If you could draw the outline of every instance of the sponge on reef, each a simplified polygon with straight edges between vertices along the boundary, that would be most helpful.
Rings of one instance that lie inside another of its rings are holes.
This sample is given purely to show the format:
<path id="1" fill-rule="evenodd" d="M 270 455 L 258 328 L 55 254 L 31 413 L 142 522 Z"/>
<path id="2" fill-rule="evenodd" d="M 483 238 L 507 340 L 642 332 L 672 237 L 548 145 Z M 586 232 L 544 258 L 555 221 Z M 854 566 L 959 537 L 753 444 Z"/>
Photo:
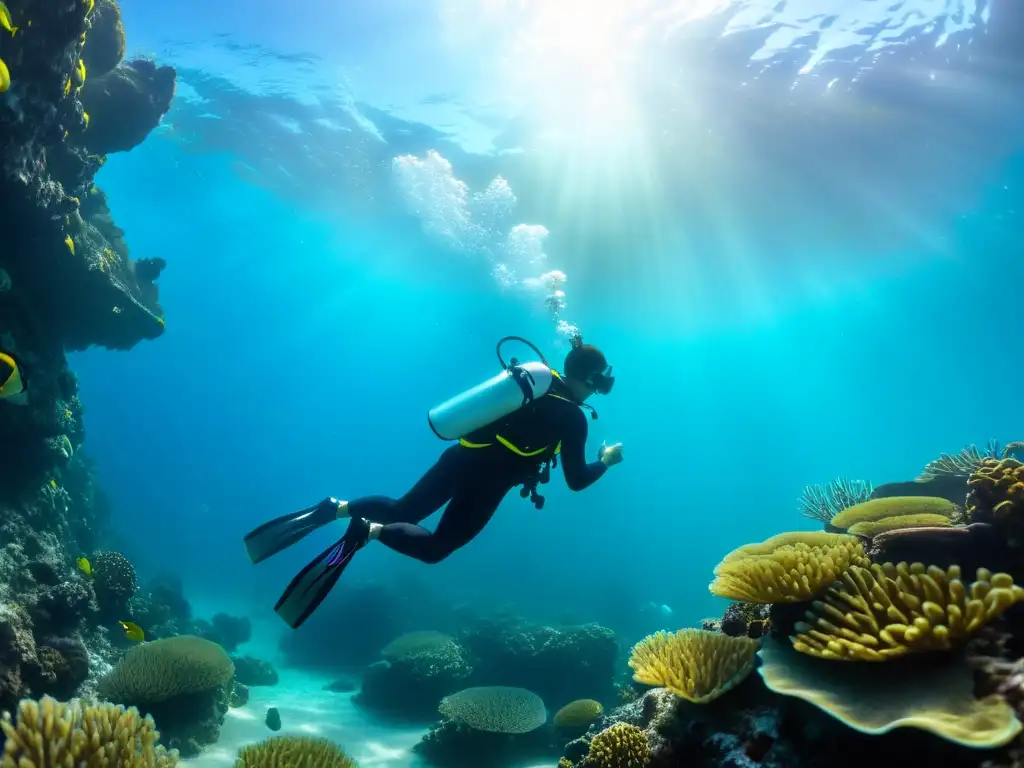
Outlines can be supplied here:
<path id="1" fill-rule="evenodd" d="M 889 564 L 850 568 L 806 613 L 806 621 L 797 623 L 793 646 L 797 651 L 824 659 L 852 661 L 883 661 L 921 651 L 946 651 L 963 642 L 1014 604 L 1024 599 L 1024 589 L 1016 585 L 1008 574 L 992 574 L 984 569 L 977 570 L 977 580 L 968 586 L 961 581 L 959 566 L 944 570 L 919 564 Z"/>
<path id="2" fill-rule="evenodd" d="M 875 521 L 866 521 L 855 523 L 847 529 L 849 533 L 871 538 L 885 532 L 910 528 L 935 527 L 948 527 L 952 525 L 952 521 L 946 516 L 939 514 L 914 514 L 910 515 L 898 515 Z"/>
<path id="3" fill-rule="evenodd" d="M 948 520 L 958 514 L 960 510 L 954 503 L 945 498 L 922 496 L 896 496 L 873 499 L 845 509 L 834 517 L 831 522 L 835 528 L 848 529 L 855 524 L 869 522 L 876 522 L 889 518 L 922 515 L 926 514 L 942 516 Z"/>
<path id="4" fill-rule="evenodd" d="M 829 585 L 852 565 L 865 565 L 869 563 L 859 539 L 851 535 L 820 532 L 795 532 L 780 534 L 758 544 L 745 545 L 728 554 L 715 569 L 716 578 L 708 589 L 717 596 L 750 603 L 791 603 L 802 602 L 813 597 Z"/>
<path id="5" fill-rule="evenodd" d="M 39 701 L 23 699 L 18 706 L 15 724 L 6 712 L 1 725 L 5 738 L 2 768 L 52 768 L 56 766 L 116 766 L 120 768 L 173 768 L 178 762 L 177 751 L 167 751 L 157 744 L 159 735 L 151 718 L 141 717 L 138 711 L 110 704 L 84 705 L 76 701 L 69 704 L 60 703 L 47 696 Z"/>
<path id="6" fill-rule="evenodd" d="M 674 633 L 658 632 L 645 638 L 632 649 L 629 665 L 634 671 L 634 680 L 645 684 L 664 687 L 680 697 L 694 703 L 707 703 L 717 698 L 743 681 L 753 668 L 758 641 L 744 637 L 731 637 L 719 633 L 696 629 L 684 629 Z"/>
<path id="7" fill-rule="evenodd" d="M 766 640 L 758 655 L 761 660 L 758 670 L 768 688 L 776 693 L 805 700 L 859 732 L 878 735 L 903 727 L 919 728 L 963 746 L 985 749 L 1006 745 L 1021 732 L 1021 725 L 1012 708 L 1000 695 L 975 698 L 972 670 L 960 654 L 941 658 L 941 663 L 920 664 L 923 659 L 897 661 L 890 665 L 833 664 L 795 652 L 779 640 Z"/>
<path id="8" fill-rule="evenodd" d="M 228 654 L 217 644 L 197 636 L 181 635 L 136 645 L 127 652 L 108 675 L 99 681 L 98 689 L 101 696 L 112 701 L 141 705 L 163 702 L 176 696 L 203 692 L 225 685 L 234 677 L 234 666 Z"/>

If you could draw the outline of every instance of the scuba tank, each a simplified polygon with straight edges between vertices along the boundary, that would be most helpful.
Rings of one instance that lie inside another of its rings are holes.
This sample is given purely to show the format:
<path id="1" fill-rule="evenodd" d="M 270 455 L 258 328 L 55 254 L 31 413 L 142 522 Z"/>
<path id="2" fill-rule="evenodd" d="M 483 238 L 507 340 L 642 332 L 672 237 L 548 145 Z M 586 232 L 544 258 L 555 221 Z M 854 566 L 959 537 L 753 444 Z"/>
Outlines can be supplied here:
<path id="1" fill-rule="evenodd" d="M 552 370 L 541 352 L 534 344 L 520 337 L 510 336 L 500 339 L 495 350 L 503 370 L 491 378 L 464 392 L 440 404 L 428 412 L 428 422 L 433 432 L 442 440 L 456 440 L 505 417 L 532 401 L 545 395 L 550 388 L 553 378 Z M 520 341 L 536 352 L 541 361 L 521 363 L 514 356 L 507 364 L 501 354 L 501 348 L 507 341 Z"/>

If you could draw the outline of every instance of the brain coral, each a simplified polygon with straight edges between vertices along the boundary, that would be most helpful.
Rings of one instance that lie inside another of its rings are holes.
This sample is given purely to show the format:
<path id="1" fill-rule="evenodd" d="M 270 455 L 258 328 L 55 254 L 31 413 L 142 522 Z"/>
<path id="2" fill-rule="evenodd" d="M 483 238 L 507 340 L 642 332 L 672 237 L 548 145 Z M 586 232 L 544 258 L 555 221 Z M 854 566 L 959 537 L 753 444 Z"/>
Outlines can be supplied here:
<path id="1" fill-rule="evenodd" d="M 834 528 L 847 529 L 856 524 L 881 521 L 887 518 L 922 515 L 938 515 L 948 520 L 961 512 L 953 502 L 943 498 L 923 496 L 895 496 L 872 499 L 851 507 L 837 514 L 831 521 Z"/>
<path id="2" fill-rule="evenodd" d="M 682 698 L 695 703 L 707 703 L 717 698 L 744 680 L 753 667 L 759 642 L 745 637 L 733 637 L 705 630 L 685 629 L 674 633 L 659 632 L 644 639 L 633 648 L 629 664 L 634 671 L 634 678 L 637 682 L 664 687 Z"/>
<path id="3" fill-rule="evenodd" d="M 589 768 L 642 768 L 650 762 L 650 748 L 644 732 L 637 726 L 626 723 L 617 723 L 595 736 L 590 745 L 588 754 L 583 764 Z"/>
<path id="4" fill-rule="evenodd" d="M 797 532 L 780 534 L 758 544 L 745 545 L 728 554 L 715 569 L 716 578 L 708 589 L 717 596 L 752 603 L 784 603 L 801 602 L 811 598 L 830 584 L 851 565 L 868 565 L 860 540 L 853 536 L 822 532 Z"/>
<path id="5" fill-rule="evenodd" d="M 510 734 L 528 733 L 544 725 L 547 715 L 544 703 L 539 696 L 523 688 L 499 686 L 469 688 L 444 698 L 439 707 L 440 713 L 447 719 L 464 724 L 477 730 Z"/>
<path id="6" fill-rule="evenodd" d="M 968 586 L 961 581 L 959 567 L 954 566 L 945 571 L 935 567 L 926 568 L 921 564 L 889 564 L 866 567 L 851 567 L 806 613 L 807 621 L 797 623 L 792 647 L 803 653 L 834 660 L 883 661 L 915 652 L 948 649 L 968 638 L 987 623 L 1024 598 L 1024 589 L 1016 585 L 1008 574 L 992 574 L 982 568 L 977 571 L 977 580 Z"/>
<path id="7" fill-rule="evenodd" d="M 234 668 L 230 658 L 220 645 L 196 636 L 182 635 L 137 645 L 130 649 L 107 676 L 100 680 L 98 690 L 103 698 L 124 703 L 141 704 L 158 703 L 179 695 L 207 691 L 226 684 L 233 678 Z"/>
<path id="8" fill-rule="evenodd" d="M 324 738 L 285 735 L 272 737 L 261 742 L 244 747 L 239 752 L 234 768 L 356 768 L 356 764 L 338 745 Z"/>
<path id="9" fill-rule="evenodd" d="M 580 699 L 571 702 L 562 707 L 555 715 L 553 719 L 554 725 L 560 728 L 573 729 L 584 729 L 600 716 L 603 712 L 603 707 L 600 702 L 592 699 Z"/>
<path id="10" fill-rule="evenodd" d="M 1 726 L 6 737 L 2 764 L 4 768 L 55 768 L 59 766 L 115 766 L 119 768 L 172 768 L 178 761 L 178 755 L 157 745 L 159 735 L 151 718 L 142 718 L 137 711 L 109 704 L 83 705 L 76 701 L 69 704 L 60 703 L 48 696 L 39 701 L 23 700 L 18 706 L 16 723 L 12 724 L 10 716 L 6 712 Z"/>

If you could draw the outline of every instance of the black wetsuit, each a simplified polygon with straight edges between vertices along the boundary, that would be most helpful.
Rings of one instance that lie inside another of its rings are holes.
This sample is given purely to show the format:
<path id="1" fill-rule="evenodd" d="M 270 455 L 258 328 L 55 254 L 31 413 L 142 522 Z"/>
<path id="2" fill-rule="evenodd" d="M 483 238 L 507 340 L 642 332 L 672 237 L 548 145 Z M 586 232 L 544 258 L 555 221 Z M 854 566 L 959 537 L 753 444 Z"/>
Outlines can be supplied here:
<path id="1" fill-rule="evenodd" d="M 439 562 L 466 544 L 482 531 L 507 493 L 514 487 L 536 482 L 541 466 L 553 457 L 555 447 L 560 443 L 560 459 L 567 486 L 575 492 L 587 488 L 604 474 L 606 467 L 601 461 L 586 463 L 585 452 L 588 430 L 587 418 L 562 383 L 556 379 L 549 394 L 525 406 L 505 419 L 466 437 L 467 443 L 492 445 L 485 448 L 471 448 L 458 444 L 447 449 L 433 467 L 400 499 L 378 496 L 363 497 L 349 502 L 349 513 L 383 525 L 378 540 L 393 550 L 428 563 Z M 417 524 L 448 503 L 435 531 L 431 532 Z M 529 453 L 547 447 L 543 453 L 529 458 L 520 456 L 495 440 L 500 435 L 523 452 Z"/>

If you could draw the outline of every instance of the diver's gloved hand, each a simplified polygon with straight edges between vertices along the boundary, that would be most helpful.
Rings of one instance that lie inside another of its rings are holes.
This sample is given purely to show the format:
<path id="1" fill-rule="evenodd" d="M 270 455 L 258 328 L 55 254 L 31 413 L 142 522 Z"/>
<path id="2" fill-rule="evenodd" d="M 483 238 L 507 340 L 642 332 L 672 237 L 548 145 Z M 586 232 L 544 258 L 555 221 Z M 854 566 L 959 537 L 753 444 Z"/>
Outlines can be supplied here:
<path id="1" fill-rule="evenodd" d="M 623 461 L 622 450 L 622 443 L 617 443 L 607 447 L 603 442 L 598 451 L 598 459 L 607 466 L 610 467 Z"/>

